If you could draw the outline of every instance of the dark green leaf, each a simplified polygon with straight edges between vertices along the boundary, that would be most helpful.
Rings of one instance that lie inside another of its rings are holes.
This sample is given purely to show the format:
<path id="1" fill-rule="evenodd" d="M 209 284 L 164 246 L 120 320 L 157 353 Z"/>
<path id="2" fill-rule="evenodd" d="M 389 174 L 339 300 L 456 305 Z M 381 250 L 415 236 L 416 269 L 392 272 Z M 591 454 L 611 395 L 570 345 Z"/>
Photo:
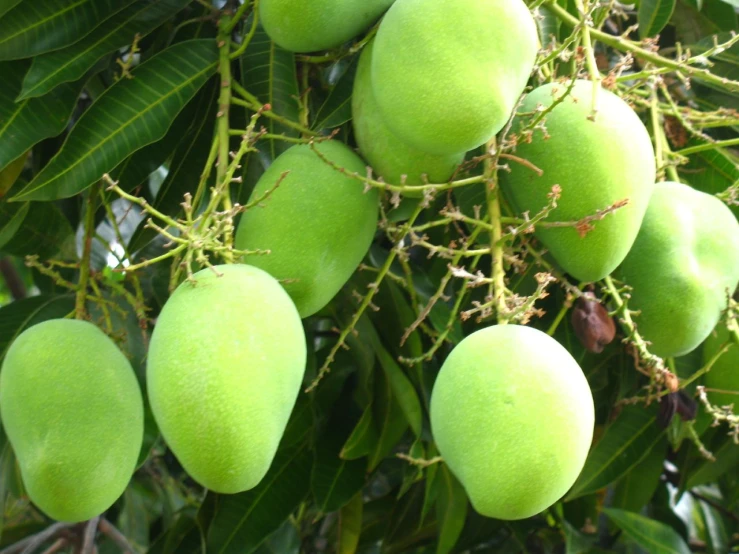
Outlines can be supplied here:
<path id="1" fill-rule="evenodd" d="M 55 204 L 42 202 L 34 202 L 19 204 L 9 204 L 5 202 L 0 202 L 0 220 L 4 221 L 14 216 L 17 210 L 23 210 L 22 205 L 28 205 L 28 209 L 22 222 L 11 239 L 3 245 L 3 251 L 18 256 L 37 254 L 41 259 L 46 259 L 73 246 L 73 239 L 72 230 L 68 221 Z"/>
<path id="2" fill-rule="evenodd" d="M 16 6 L 0 19 L 0 60 L 9 60 L 25 58 L 67 46 L 77 41 L 92 31 L 108 17 L 130 4 L 134 0 L 33 0 Z"/>
<path id="3" fill-rule="evenodd" d="M 337 554 L 355 554 L 360 538 L 362 524 L 363 502 L 362 493 L 358 492 L 339 512 L 339 521 Z"/>
<path id="4" fill-rule="evenodd" d="M 156 195 L 153 205 L 157 210 L 168 215 L 178 215 L 182 210 L 181 205 L 187 192 L 194 196 L 213 141 L 215 115 L 218 107 L 217 101 L 218 91 L 217 83 L 214 81 L 207 84 L 196 97 L 197 103 L 195 111 L 191 116 L 190 125 L 184 133 L 185 138 L 178 146 L 169 165 L 168 172 Z M 157 232 L 144 226 L 147 222 L 143 221 L 132 237 L 129 246 L 130 251 L 136 252 L 157 236 Z"/>
<path id="5" fill-rule="evenodd" d="M 373 423 L 377 426 L 378 441 L 370 455 L 369 468 L 371 472 L 389 454 L 403 435 L 408 426 L 406 417 L 400 405 L 393 392 L 392 386 L 384 373 L 377 373 L 375 380 L 375 400 L 373 404 Z"/>
<path id="6" fill-rule="evenodd" d="M 417 394 L 410 381 L 400 367 L 380 343 L 378 338 L 375 348 L 379 361 L 391 386 L 393 393 L 401 408 L 408 423 L 416 436 L 420 436 L 421 431 L 422 417 L 421 406 Z"/>
<path id="7" fill-rule="evenodd" d="M 190 2 L 190 0 L 140 0 L 112 16 L 91 33 L 71 46 L 35 57 L 30 68 L 23 81 L 23 87 L 18 99 L 41 96 L 49 92 L 61 83 L 78 80 L 105 55 L 131 43 L 136 35 L 143 37 L 166 21 Z"/>
<path id="8" fill-rule="evenodd" d="M 699 466 L 691 473 L 687 481 L 687 488 L 692 488 L 700 485 L 714 482 L 720 477 L 730 470 L 735 470 L 739 463 L 739 445 L 735 444 L 732 440 L 726 440 L 722 447 L 714 452 L 715 461 L 703 460 Z"/>
<path id="9" fill-rule="evenodd" d="M 444 464 L 439 470 L 440 485 L 437 502 L 437 518 L 439 525 L 439 538 L 436 553 L 441 554 L 448 554 L 457 542 L 463 529 L 467 513 L 468 505 L 466 492 L 462 486 Z"/>
<path id="10" fill-rule="evenodd" d="M 301 543 L 300 536 L 293 522 L 287 519 L 276 531 L 270 535 L 260 547 L 256 550 L 256 554 L 299 554 Z"/>
<path id="11" fill-rule="evenodd" d="M 3 0 L 0 3 L 0 17 L 9 11 L 23 0 Z"/>
<path id="12" fill-rule="evenodd" d="M 218 51 L 214 40 L 193 40 L 176 44 L 133 69 L 133 79 L 122 79 L 104 93 L 83 115 L 72 130 L 60 151 L 51 161 L 14 199 L 29 199 L 48 200 L 69 197 L 85 189 L 138 149 L 163 137 L 177 114 L 216 70 Z"/>
<path id="13" fill-rule="evenodd" d="M 3 169 L 26 152 L 33 146 L 42 140 L 60 134 L 66 127 L 83 86 L 83 82 L 65 84 L 43 97 L 16 102 L 15 98 L 21 89 L 22 79 L 27 66 L 26 62 L 2 62 L 0 66 L 0 74 L 4 78 L 0 90 L 0 169 Z"/>
<path id="14" fill-rule="evenodd" d="M 660 482 L 660 478 L 663 469 L 667 446 L 667 442 L 664 437 L 653 447 L 645 458 L 617 482 L 612 505 L 614 507 L 638 513 L 649 501 Z"/>
<path id="15" fill-rule="evenodd" d="M 25 167 L 29 152 L 25 152 L 11 162 L 5 168 L 0 170 L 0 199 L 7 194 L 10 189 L 18 180 L 20 175 Z"/>
<path id="16" fill-rule="evenodd" d="M 593 545 L 594 539 L 580 532 L 565 520 L 563 523 L 565 536 L 566 554 L 588 554 Z"/>
<path id="17" fill-rule="evenodd" d="M 209 554 L 250 554 L 273 532 L 278 528 L 305 497 L 309 488 L 312 456 L 305 445 L 278 452 L 268 473 L 257 487 L 247 492 L 231 495 L 217 495 L 216 500 L 215 515 L 209 529 L 207 541 Z"/>
<path id="18" fill-rule="evenodd" d="M 378 438 L 377 431 L 373 421 L 373 408 L 371 403 L 366 408 L 351 434 L 342 448 L 340 455 L 343 459 L 351 460 L 368 455 L 376 446 Z"/>
<path id="19" fill-rule="evenodd" d="M 603 511 L 627 535 L 651 554 L 690 554 L 691 550 L 677 532 L 668 525 L 635 513 L 613 508 L 608 508 Z"/>
<path id="20" fill-rule="evenodd" d="M 625 474 L 647 456 L 652 448 L 666 432 L 656 422 L 656 410 L 654 406 L 649 409 L 635 405 L 627 405 L 605 431 L 604 435 L 590 451 L 584 467 L 578 479 L 565 499 L 570 500 L 586 494 L 594 492 L 610 484 Z"/>
<path id="21" fill-rule="evenodd" d="M 340 126 L 350 120 L 352 116 L 351 107 L 351 97 L 353 89 L 354 78 L 358 61 L 358 55 L 352 59 L 350 64 L 346 71 L 333 88 L 316 114 L 312 128 L 316 130 L 329 129 Z"/>
<path id="22" fill-rule="evenodd" d="M 195 518 L 189 514 L 179 514 L 173 525 L 169 528 L 156 539 L 146 554 L 202 554 L 204 551 L 202 534 Z"/>
<path id="23" fill-rule="evenodd" d="M 710 551 L 714 554 L 721 554 L 730 552 L 730 537 L 721 512 L 713 506 L 721 506 L 721 499 L 711 495 L 709 490 L 700 489 L 701 495 L 709 501 L 707 501 L 696 498 L 695 501 L 699 510 L 707 541 L 710 546 Z"/>
<path id="24" fill-rule="evenodd" d="M 21 226 L 26 217 L 31 203 L 10 204 L 12 205 L 4 204 L 0 205 L 0 210 L 2 210 L 4 216 L 0 225 L 0 251 L 2 251 L 3 246 L 11 240 Z"/>
<path id="25" fill-rule="evenodd" d="M 638 18 L 640 37 L 643 38 L 653 37 L 662 31 L 669 21 L 675 8 L 676 0 L 641 0 L 638 11 Z"/>
<path id="26" fill-rule="evenodd" d="M 63 296 L 36 296 L 19 300 L 0 308 L 0 360 L 3 359 L 7 350 L 16 337 L 26 329 L 34 325 L 50 319 L 62 318 L 70 314 L 74 309 L 74 295 L 65 295 Z"/>
<path id="27" fill-rule="evenodd" d="M 269 104 L 273 112 L 285 118 L 297 122 L 299 117 L 298 102 L 299 93 L 296 74 L 294 54 L 281 48 L 271 41 L 260 25 L 241 58 L 241 84 L 263 104 Z M 265 119 L 262 123 L 272 135 L 298 136 L 297 131 L 272 119 Z M 283 141 L 272 139 L 268 141 L 270 158 L 273 160 L 292 144 Z M 251 18 L 245 23 L 248 28 L 251 24 Z"/>

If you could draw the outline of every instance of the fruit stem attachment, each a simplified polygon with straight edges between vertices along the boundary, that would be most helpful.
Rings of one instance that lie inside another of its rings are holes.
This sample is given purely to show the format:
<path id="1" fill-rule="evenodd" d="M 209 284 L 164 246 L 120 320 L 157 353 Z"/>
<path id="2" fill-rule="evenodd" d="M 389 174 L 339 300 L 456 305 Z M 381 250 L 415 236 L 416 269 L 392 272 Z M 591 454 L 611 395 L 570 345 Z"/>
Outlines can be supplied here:
<path id="1" fill-rule="evenodd" d="M 590 78 L 592 82 L 593 90 L 591 115 L 588 117 L 592 120 L 594 120 L 598 111 L 598 99 L 600 88 L 601 76 L 596 63 L 594 50 L 591 38 L 591 28 L 588 22 L 591 18 L 589 11 L 586 8 L 582 0 L 575 0 L 577 10 L 581 15 L 582 20 L 581 34 L 582 42 L 585 53 L 586 62 Z"/>
<path id="2" fill-rule="evenodd" d="M 98 196 L 99 180 L 90 190 L 87 198 L 84 225 L 83 248 L 82 257 L 80 263 L 80 274 L 76 293 L 75 304 L 75 318 L 82 320 L 86 319 L 85 301 L 87 297 L 87 290 L 89 281 L 90 269 L 90 261 L 92 245 L 92 241 L 95 228 L 95 200 Z"/>
<path id="3" fill-rule="evenodd" d="M 497 166 L 495 153 L 497 148 L 497 143 L 495 137 L 486 144 L 486 157 L 484 161 L 484 171 L 486 190 L 486 196 L 491 227 L 490 232 L 490 237 L 492 260 L 492 280 L 489 286 L 490 295 L 493 299 L 496 313 L 497 323 L 503 325 L 508 323 L 507 307 L 505 297 L 505 277 L 503 243 L 502 218 L 500 202 L 500 189 L 498 182 Z"/>

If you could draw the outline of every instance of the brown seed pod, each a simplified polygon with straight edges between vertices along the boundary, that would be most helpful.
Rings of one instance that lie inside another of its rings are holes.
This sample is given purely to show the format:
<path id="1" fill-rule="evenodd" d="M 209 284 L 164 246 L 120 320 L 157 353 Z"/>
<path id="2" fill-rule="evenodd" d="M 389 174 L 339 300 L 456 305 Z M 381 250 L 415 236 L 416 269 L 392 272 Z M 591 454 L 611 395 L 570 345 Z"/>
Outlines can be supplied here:
<path id="1" fill-rule="evenodd" d="M 596 301 L 591 294 L 587 293 L 578 299 L 572 312 L 571 321 L 573 327 L 578 338 L 587 350 L 594 353 L 601 353 L 605 346 L 614 340 L 616 331 L 615 323 L 603 305 Z"/>

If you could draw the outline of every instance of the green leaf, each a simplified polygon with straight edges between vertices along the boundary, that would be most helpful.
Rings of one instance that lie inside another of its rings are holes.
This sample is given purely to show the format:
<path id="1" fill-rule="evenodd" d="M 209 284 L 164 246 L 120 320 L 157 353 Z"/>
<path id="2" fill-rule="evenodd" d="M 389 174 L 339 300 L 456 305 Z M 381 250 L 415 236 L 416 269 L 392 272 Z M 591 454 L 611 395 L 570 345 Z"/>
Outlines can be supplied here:
<path id="1" fill-rule="evenodd" d="M 377 430 L 373 421 L 373 407 L 371 402 L 366 408 L 357 424 L 341 450 L 340 455 L 343 459 L 351 460 L 368 455 L 376 446 L 378 439 Z"/>
<path id="2" fill-rule="evenodd" d="M 365 482 L 366 460 L 348 460 L 340 458 L 340 452 L 347 435 L 341 428 L 347 425 L 333 417 L 315 446 L 315 459 L 312 470 L 311 479 L 311 487 L 317 508 L 324 513 L 336 511 L 349 502 L 354 495 L 361 490 Z"/>
<path id="3" fill-rule="evenodd" d="M 709 503 L 697 498 L 695 500 L 696 507 L 700 513 L 700 518 L 703 524 L 707 541 L 711 547 L 709 551 L 715 554 L 721 554 L 730 552 L 730 535 L 721 512 Z M 707 489 L 700 489 L 700 493 L 714 503 L 714 505 L 721 506 L 721 499 L 711 494 L 711 491 Z"/>
<path id="4" fill-rule="evenodd" d="M 50 319 L 63 318 L 74 310 L 74 295 L 65 295 L 63 296 L 36 296 L 18 300 L 0 308 L 0 362 L 4 357 L 7 350 L 18 335 L 31 326 Z"/>
<path id="5" fill-rule="evenodd" d="M 337 554 L 355 554 L 358 546 L 362 527 L 363 501 L 361 490 L 345 505 L 342 508 L 339 513 L 338 543 Z"/>
<path id="6" fill-rule="evenodd" d="M 350 120 L 352 116 L 351 107 L 351 98 L 353 90 L 353 85 L 359 56 L 355 55 L 352 59 L 349 66 L 333 88 L 319 109 L 314 118 L 312 129 L 316 130 L 329 129 L 340 126 Z"/>
<path id="7" fill-rule="evenodd" d="M 260 547 L 256 550 L 256 554 L 300 554 L 301 538 L 293 522 L 288 519 L 275 532 L 270 535 Z"/>
<path id="8" fill-rule="evenodd" d="M 11 10 L 0 19 L 0 60 L 9 60 L 26 58 L 70 45 L 82 38 L 92 31 L 107 18 L 130 4 L 134 0 L 34 0 L 30 2 L 24 2 Z"/>
<path id="9" fill-rule="evenodd" d="M 704 484 L 716 482 L 718 478 L 731 470 L 735 470 L 739 463 L 739 445 L 735 444 L 732 440 L 726 440 L 722 446 L 713 453 L 716 461 L 712 461 L 703 459 L 701 463 L 690 475 L 687 480 L 687 488 L 689 489 Z"/>
<path id="10" fill-rule="evenodd" d="M 84 190 L 136 150 L 163 137 L 176 116 L 215 71 L 217 64 L 218 50 L 214 40 L 193 40 L 175 44 L 132 70 L 133 79 L 122 79 L 104 93 L 83 115 L 72 130 L 58 153 L 49 163 L 14 199 L 50 200 L 72 196 Z"/>
<path id="11" fill-rule="evenodd" d="M 608 508 L 603 511 L 627 535 L 651 554 L 690 554 L 691 550 L 677 532 L 672 528 L 665 524 L 638 514 L 618 509 Z"/>
<path id="12" fill-rule="evenodd" d="M 0 171 L 0 200 L 7 193 L 16 182 L 25 167 L 29 152 L 25 152 Z"/>
<path id="13" fill-rule="evenodd" d="M 0 205 L 0 210 L 8 209 L 3 214 L 10 217 L 3 217 L 3 221 L 0 225 L 0 252 L 4 245 L 10 241 L 19 229 L 27 214 L 29 209 L 30 203 L 23 203 L 21 204 L 13 204 L 9 206 L 5 204 Z"/>
<path id="14" fill-rule="evenodd" d="M 614 496 L 612 503 L 614 507 L 637 513 L 648 503 L 659 484 L 663 469 L 667 446 L 667 441 L 664 437 L 652 448 L 644 459 L 618 481 L 615 487 Z"/>
<path id="15" fill-rule="evenodd" d="M 208 531 L 207 543 L 209 554 L 250 554 L 274 531 L 278 528 L 305 497 L 309 489 L 312 457 L 306 445 L 297 447 L 278 452 L 267 474 L 258 486 L 251 490 L 237 494 L 216 496 L 215 515 Z"/>
<path id="16" fill-rule="evenodd" d="M 459 482 L 444 464 L 439 470 L 440 485 L 437 502 L 437 519 L 439 523 L 439 537 L 436 554 L 448 554 L 455 546 L 463 529 L 467 513 L 468 503 L 466 492 Z"/>
<path id="17" fill-rule="evenodd" d="M 40 202 L 34 202 L 19 204 L 9 204 L 5 202 L 0 202 L 0 220 L 5 221 L 14 217 L 18 210 L 24 211 L 23 206 L 28 206 L 25 216 L 11 239 L 4 244 L 2 248 L 4 252 L 18 256 L 32 255 L 36 254 L 42 259 L 48 259 L 67 247 L 71 246 L 73 236 L 70 224 L 59 208 L 52 203 Z"/>
<path id="18" fill-rule="evenodd" d="M 374 470 L 379 464 L 393 449 L 406 431 L 408 425 L 406 417 L 393 392 L 391 384 L 384 373 L 376 373 L 375 384 L 375 400 L 373 404 L 373 422 L 377 428 L 378 440 L 369 458 L 369 471 Z"/>
<path id="19" fill-rule="evenodd" d="M 173 525 L 169 528 L 156 539 L 147 552 L 147 554 L 201 554 L 205 551 L 202 547 L 203 542 L 201 530 L 195 518 L 188 513 L 180 513 Z"/>
<path id="20" fill-rule="evenodd" d="M 21 89 L 23 76 L 27 68 L 27 62 L 2 62 L 0 66 L 0 73 L 3 77 L 3 82 L 0 88 L 0 170 L 6 167 L 40 141 L 59 134 L 66 128 L 84 83 L 80 82 L 62 85 L 44 97 L 15 102 L 15 98 Z"/>
<path id="21" fill-rule="evenodd" d="M 0 18 L 9 11 L 23 0 L 3 0 L 0 3 Z"/>
<path id="22" fill-rule="evenodd" d="M 81 40 L 66 48 L 37 56 L 33 60 L 31 67 L 25 76 L 22 89 L 18 99 L 42 96 L 62 83 L 79 79 L 104 56 L 131 43 L 136 35 L 143 37 L 173 16 L 188 4 L 191 0 L 140 0 L 112 16 L 91 33 Z"/>
<path id="23" fill-rule="evenodd" d="M 418 437 L 421 433 L 422 415 L 420 402 L 415 390 L 409 379 L 377 338 L 375 348 L 380 364 L 384 371 L 391 386 L 393 393 L 401 408 L 410 427 Z"/>
<path id="24" fill-rule="evenodd" d="M 580 532 L 567 521 L 565 520 L 563 525 L 564 529 L 566 549 L 566 554 L 588 554 L 593 546 L 594 539 Z"/>
<path id="25" fill-rule="evenodd" d="M 181 204 L 184 199 L 184 194 L 188 192 L 194 196 L 213 141 L 215 115 L 218 107 L 217 98 L 219 89 L 216 82 L 212 81 L 204 87 L 196 97 L 197 103 L 195 111 L 191 116 L 190 124 L 183 134 L 185 138 L 178 146 L 169 165 L 167 175 L 159 189 L 152 206 L 166 215 L 178 215 L 182 210 Z M 143 220 L 129 242 L 129 250 L 136 252 L 157 236 L 157 232 L 147 227 Z"/>
<path id="26" fill-rule="evenodd" d="M 570 500 L 599 490 L 620 478 L 645 458 L 653 447 L 665 434 L 665 430 L 660 428 L 656 422 L 656 407 L 646 409 L 642 406 L 626 405 L 616 419 L 606 430 L 603 437 L 591 450 L 579 477 L 565 499 Z"/>
<path id="27" fill-rule="evenodd" d="M 655 36 L 662 31 L 669 21 L 675 8 L 676 0 L 641 0 L 638 10 L 638 14 L 639 32 L 642 39 Z"/>
<path id="28" fill-rule="evenodd" d="M 277 46 L 268 36 L 260 24 L 241 58 L 241 84 L 263 104 L 269 104 L 273 112 L 287 119 L 297 122 L 299 118 L 299 109 L 298 100 L 299 92 L 296 73 L 294 54 Z M 265 118 L 260 124 L 265 126 L 270 134 L 283 134 L 290 137 L 299 136 L 297 131 L 274 120 Z M 277 156 L 292 145 L 287 142 L 275 139 L 268 140 L 270 159 L 274 160 Z M 251 25 L 251 17 L 245 24 L 248 29 Z"/>

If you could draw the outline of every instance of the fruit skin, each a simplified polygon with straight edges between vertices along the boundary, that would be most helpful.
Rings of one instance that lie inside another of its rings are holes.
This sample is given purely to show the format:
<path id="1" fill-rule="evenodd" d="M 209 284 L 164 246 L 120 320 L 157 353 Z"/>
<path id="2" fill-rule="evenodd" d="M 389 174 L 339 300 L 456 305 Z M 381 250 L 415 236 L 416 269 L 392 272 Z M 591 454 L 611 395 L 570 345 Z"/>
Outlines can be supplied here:
<path id="1" fill-rule="evenodd" d="M 448 155 L 435 155 L 424 152 L 410 146 L 394 135 L 383 121 L 372 92 L 370 76 L 374 40 L 366 45 L 359 59 L 352 97 L 352 109 L 354 134 L 361 154 L 369 163 L 375 172 L 387 182 L 393 184 L 401 184 L 401 175 L 406 175 L 405 185 L 420 185 L 424 183 L 421 175 L 426 174 L 429 183 L 444 183 L 454 174 L 457 167 L 464 159 L 464 152 Z"/>
<path id="2" fill-rule="evenodd" d="M 457 345 L 444 363 L 433 388 L 430 411 L 432 432 L 442 457 L 465 488 L 473 506 L 480 514 L 498 519 L 515 520 L 533 516 L 554 503 L 572 486 L 582 469 L 591 443 L 594 424 L 593 399 L 585 376 L 573 357 L 554 339 L 533 328 L 515 325 L 499 325 L 482 329 L 470 335 Z"/>
<path id="3" fill-rule="evenodd" d="M 13 343 L 7 353 L 0 372 L 0 412 L 5 430 L 18 460 L 22 478 L 30 499 L 51 518 L 67 522 L 79 522 L 95 517 L 109 508 L 124 491 L 134 471 L 143 439 L 143 400 L 136 378 L 129 362 L 112 341 L 99 329 L 89 322 L 55 318 L 27 328 Z"/>
<path id="4" fill-rule="evenodd" d="M 396 0 L 262 0 L 259 6 L 260 21 L 270 38 L 282 48 L 295 52 L 310 52 L 335 48 L 357 36 L 371 25 Z"/>
<path id="5" fill-rule="evenodd" d="M 282 283 L 292 298 L 302 318 L 312 315 L 327 305 L 350 277 L 368 251 L 376 231 L 378 216 L 378 194 L 376 188 L 364 193 L 364 183 L 336 170 L 324 161 L 307 145 L 295 145 L 279 156 L 258 181 L 250 200 L 262 197 L 279 179 L 283 172 L 290 171 L 264 203 L 245 212 L 238 226 L 235 242 L 237 249 L 270 250 L 270 254 L 248 256 L 246 262 L 266 271 L 279 280 L 290 280 Z M 325 141 L 314 145 L 325 157 L 349 172 L 366 173 L 366 165 L 351 149 L 338 141 Z"/>
<path id="6" fill-rule="evenodd" d="M 726 290 L 734 291 L 739 283 L 739 224 L 727 206 L 714 196 L 693 189 L 683 184 L 664 182 L 656 185 L 639 234 L 630 252 L 618 270 L 617 276 L 633 288 L 628 308 L 642 312 L 634 318 L 642 337 L 651 342 L 650 352 L 662 357 L 679 356 L 694 350 L 707 337 L 719 320 L 721 312 L 726 306 Z"/>
<path id="7" fill-rule="evenodd" d="M 419 149 L 430 153 L 446 155 L 468 151 L 486 142 L 502 129 L 512 112 L 533 68 L 538 48 L 537 29 L 530 12 L 522 0 L 397 0 L 382 19 L 375 41 L 371 71 L 372 84 L 377 104 L 386 124 L 402 140 Z"/>
<path id="8" fill-rule="evenodd" d="M 655 173 L 654 151 L 648 132 L 634 111 L 622 99 L 602 88 L 598 94 L 598 112 L 594 121 L 588 119 L 592 110 L 593 85 L 590 81 L 579 80 L 575 84 L 570 94 L 546 116 L 545 123 L 549 139 L 536 131 L 530 144 L 521 139 L 516 150 L 516 155 L 527 160 L 543 171 L 542 177 L 529 167 L 511 161 L 511 174 L 501 176 L 503 190 L 518 210 L 534 216 L 548 204 L 548 197 L 554 185 L 562 187 L 561 197 L 546 221 L 578 221 L 627 198 L 630 203 L 593 224 L 595 228 L 582 237 L 575 227 L 553 228 L 536 227 L 536 234 L 564 270 L 578 280 L 589 282 L 600 280 L 611 273 L 626 256 L 636 237 L 654 187 Z M 548 107 L 566 92 L 568 85 L 548 84 L 536 89 L 525 100 L 519 112 L 532 112 L 540 105 Z M 515 133 L 529 118 L 515 121 L 512 129 Z"/>
<path id="9" fill-rule="evenodd" d="M 306 365 L 306 342 L 300 318 L 291 300 L 277 281 L 258 268 L 240 264 L 218 266 L 200 271 L 193 275 L 194 282 L 183 282 L 166 303 L 157 321 L 150 343 L 147 367 L 147 387 L 151 408 L 163 437 L 188 474 L 203 486 L 218 493 L 235 493 L 251 489 L 261 481 L 271 464 L 298 394 Z"/>
<path id="10" fill-rule="evenodd" d="M 713 405 L 722 406 L 733 404 L 733 413 L 739 415 L 739 345 L 732 341 L 727 351 L 723 353 L 704 377 L 704 385 L 709 389 L 716 389 L 724 391 L 734 391 L 734 394 L 727 392 L 707 392 L 708 399 Z M 716 327 L 715 331 L 709 335 L 704 344 L 703 351 L 703 361 L 705 366 L 712 359 L 731 338 L 727 328 L 721 324 Z"/>

